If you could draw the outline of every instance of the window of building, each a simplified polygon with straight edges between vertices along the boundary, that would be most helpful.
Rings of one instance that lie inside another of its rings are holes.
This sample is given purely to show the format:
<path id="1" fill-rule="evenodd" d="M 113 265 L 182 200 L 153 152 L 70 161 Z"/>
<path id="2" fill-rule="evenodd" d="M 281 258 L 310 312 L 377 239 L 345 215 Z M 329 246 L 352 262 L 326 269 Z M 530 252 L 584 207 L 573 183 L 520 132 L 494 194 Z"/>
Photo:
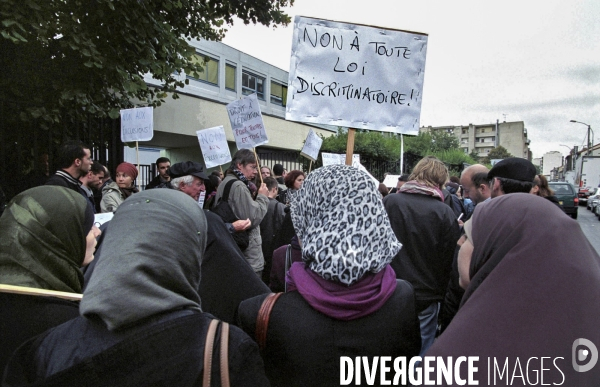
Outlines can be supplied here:
<path id="1" fill-rule="evenodd" d="M 236 68 L 234 65 L 227 63 L 225 69 L 225 85 L 226 89 L 228 89 L 234 91 L 236 90 Z"/>
<path id="2" fill-rule="evenodd" d="M 265 99 L 264 92 L 264 86 L 265 80 L 264 78 L 249 72 L 243 69 L 242 74 L 242 94 L 247 95 L 254 93 L 256 93 L 258 98 L 263 100 Z"/>
<path id="3" fill-rule="evenodd" d="M 462 129 L 462 134 L 467 134 L 467 129 Z"/>
<path id="4" fill-rule="evenodd" d="M 287 86 L 277 82 L 271 81 L 270 88 L 271 86 L 270 93 L 270 99 L 271 103 L 275 104 L 286 107 L 287 95 Z"/>
<path id="5" fill-rule="evenodd" d="M 187 74 L 187 78 L 200 81 L 206 82 L 214 85 L 218 85 L 218 71 L 219 63 L 218 59 L 217 59 L 198 53 L 192 57 L 192 62 L 196 64 L 200 64 L 202 67 L 202 71 L 200 71 L 196 74 Z"/>

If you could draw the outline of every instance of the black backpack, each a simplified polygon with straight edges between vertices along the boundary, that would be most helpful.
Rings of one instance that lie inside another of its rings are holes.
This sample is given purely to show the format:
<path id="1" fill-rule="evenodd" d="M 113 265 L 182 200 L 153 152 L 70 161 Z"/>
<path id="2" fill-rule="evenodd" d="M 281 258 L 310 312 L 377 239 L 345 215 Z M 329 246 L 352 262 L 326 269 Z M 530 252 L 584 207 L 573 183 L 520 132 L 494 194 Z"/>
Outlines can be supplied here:
<path id="1" fill-rule="evenodd" d="M 232 223 L 239 220 L 235 215 L 228 202 L 229 195 L 232 184 L 237 180 L 233 179 L 227 183 L 224 190 L 223 195 L 220 199 L 218 204 L 211 209 L 211 212 L 213 212 L 221 217 L 225 223 Z M 231 234 L 238 247 L 243 251 L 247 249 L 249 244 L 249 233 L 245 230 L 246 231 L 235 232 Z"/>

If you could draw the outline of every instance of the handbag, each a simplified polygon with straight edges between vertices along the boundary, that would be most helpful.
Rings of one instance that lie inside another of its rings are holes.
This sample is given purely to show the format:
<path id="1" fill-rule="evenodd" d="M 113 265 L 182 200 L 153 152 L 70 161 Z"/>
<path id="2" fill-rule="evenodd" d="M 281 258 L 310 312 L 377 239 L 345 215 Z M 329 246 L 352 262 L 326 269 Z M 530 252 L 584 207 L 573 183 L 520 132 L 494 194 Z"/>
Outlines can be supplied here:
<path id="1" fill-rule="evenodd" d="M 256 323 L 255 338 L 260 350 L 264 350 L 266 346 L 267 333 L 270 315 L 273 307 L 278 298 L 284 293 L 280 292 L 278 293 L 270 293 L 263 301 L 259 310 L 257 317 Z"/>
<path id="2" fill-rule="evenodd" d="M 219 353 L 220 362 L 219 362 L 221 381 L 221 387 L 230 387 L 229 373 L 228 354 L 229 324 L 213 318 L 210 323 L 206 338 L 204 352 L 204 370 L 202 387 L 211 387 L 211 378 L 213 359 L 215 353 L 214 348 L 214 341 L 218 327 L 221 325 L 220 354 Z"/>
<path id="3" fill-rule="evenodd" d="M 215 213 L 221 217 L 225 223 L 232 223 L 239 220 L 235 215 L 228 202 L 229 195 L 231 187 L 236 180 L 234 179 L 228 182 L 225 187 L 223 194 L 219 202 L 211 211 Z M 243 231 L 235 232 L 231 234 L 238 247 L 243 251 L 247 249 L 249 245 L 249 233 L 245 230 Z"/>

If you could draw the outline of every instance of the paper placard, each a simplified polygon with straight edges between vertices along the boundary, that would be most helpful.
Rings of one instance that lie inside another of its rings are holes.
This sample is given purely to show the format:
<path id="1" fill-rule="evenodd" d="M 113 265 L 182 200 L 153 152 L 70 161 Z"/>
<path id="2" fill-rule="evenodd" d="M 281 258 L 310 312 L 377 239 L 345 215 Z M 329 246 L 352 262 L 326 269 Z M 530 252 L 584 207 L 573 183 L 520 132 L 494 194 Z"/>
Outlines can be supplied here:
<path id="1" fill-rule="evenodd" d="M 323 162 L 323 166 L 332 165 L 345 165 L 346 158 L 346 154 L 321 153 L 322 160 Z M 352 166 L 359 169 L 360 161 L 360 154 L 353 154 Z"/>
<path id="2" fill-rule="evenodd" d="M 418 135 L 428 36 L 423 34 L 295 16 L 286 111 L 286 119 L 297 121 L 407 134 Z"/>
<path id="3" fill-rule="evenodd" d="M 260 145 L 268 143 L 268 140 L 261 114 L 260 107 L 255 93 L 230 103 L 226 106 L 236 144 L 238 149 L 251 149 Z"/>
<path id="4" fill-rule="evenodd" d="M 301 155 L 313 161 L 313 162 L 317 160 L 320 148 L 324 139 L 321 138 L 310 129 L 303 148 L 302 147 Z"/>
<path id="5" fill-rule="evenodd" d="M 109 221 L 113 218 L 114 214 L 113 212 L 110 212 L 106 213 L 99 213 L 94 215 L 94 225 L 99 228 L 101 225 Z"/>
<path id="6" fill-rule="evenodd" d="M 197 136 L 204 159 L 206 168 L 210 168 L 228 163 L 232 160 L 223 125 L 215 127 L 196 131 Z"/>
<path id="7" fill-rule="evenodd" d="M 121 117 L 121 142 L 148 141 L 153 138 L 153 107 L 144 107 L 142 108 L 124 109 L 120 111 Z"/>
<path id="8" fill-rule="evenodd" d="M 385 178 L 383 182 L 384 185 L 389 188 L 393 188 L 397 186 L 398 180 L 398 178 L 402 175 L 390 175 L 388 174 Z"/>

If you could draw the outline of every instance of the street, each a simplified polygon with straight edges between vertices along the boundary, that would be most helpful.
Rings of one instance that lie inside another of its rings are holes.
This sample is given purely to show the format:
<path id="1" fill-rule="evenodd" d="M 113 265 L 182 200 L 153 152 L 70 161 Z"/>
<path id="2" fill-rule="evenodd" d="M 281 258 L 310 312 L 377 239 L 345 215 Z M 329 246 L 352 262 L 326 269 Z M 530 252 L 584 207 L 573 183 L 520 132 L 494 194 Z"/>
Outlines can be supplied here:
<path id="1" fill-rule="evenodd" d="M 578 212 L 578 218 L 577 220 L 582 230 L 592 245 L 600 255 L 600 222 L 596 216 L 584 206 L 580 206 Z"/>

